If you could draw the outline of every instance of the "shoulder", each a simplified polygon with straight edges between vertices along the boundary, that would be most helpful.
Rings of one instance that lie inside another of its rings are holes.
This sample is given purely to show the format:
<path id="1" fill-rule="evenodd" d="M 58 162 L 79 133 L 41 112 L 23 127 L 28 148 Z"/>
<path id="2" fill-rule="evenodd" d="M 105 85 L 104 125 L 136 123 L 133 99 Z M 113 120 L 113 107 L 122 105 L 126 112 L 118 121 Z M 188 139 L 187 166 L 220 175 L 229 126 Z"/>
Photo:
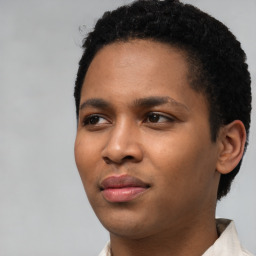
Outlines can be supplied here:
<path id="1" fill-rule="evenodd" d="M 110 242 L 108 242 L 102 250 L 98 256 L 111 256 L 110 249 Z"/>
<path id="2" fill-rule="evenodd" d="M 242 249 L 242 255 L 240 256 L 256 256 L 254 255 L 248 251 L 243 248 Z"/>
<path id="3" fill-rule="evenodd" d="M 243 248 L 239 240 L 234 221 L 226 219 L 216 219 L 216 225 L 219 235 L 219 237 L 215 242 L 203 255 L 204 256 L 255 256 Z"/>

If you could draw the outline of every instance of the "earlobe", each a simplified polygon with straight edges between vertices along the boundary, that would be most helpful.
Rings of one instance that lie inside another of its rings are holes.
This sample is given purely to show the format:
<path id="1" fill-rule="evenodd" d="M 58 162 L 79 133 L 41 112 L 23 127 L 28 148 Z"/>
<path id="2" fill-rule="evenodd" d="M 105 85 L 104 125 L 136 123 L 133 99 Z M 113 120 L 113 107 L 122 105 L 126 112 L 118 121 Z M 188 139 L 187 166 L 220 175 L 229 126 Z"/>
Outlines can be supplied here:
<path id="1" fill-rule="evenodd" d="M 220 148 L 217 165 L 216 168 L 218 172 L 222 174 L 226 174 L 230 172 L 235 168 L 242 158 L 243 156 L 245 143 L 246 141 L 246 133 L 244 125 L 240 120 L 236 120 L 231 123 L 222 127 L 218 139 L 220 144 Z"/>

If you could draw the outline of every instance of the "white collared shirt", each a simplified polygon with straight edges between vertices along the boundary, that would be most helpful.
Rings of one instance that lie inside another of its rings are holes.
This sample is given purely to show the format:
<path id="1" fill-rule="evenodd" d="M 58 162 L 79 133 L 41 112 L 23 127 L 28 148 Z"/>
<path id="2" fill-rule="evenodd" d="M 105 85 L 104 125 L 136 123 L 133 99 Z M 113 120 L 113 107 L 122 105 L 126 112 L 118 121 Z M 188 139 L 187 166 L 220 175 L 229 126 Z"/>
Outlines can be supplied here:
<path id="1" fill-rule="evenodd" d="M 217 219 L 216 222 L 218 232 L 220 235 L 219 237 L 211 247 L 207 249 L 207 251 L 201 256 L 253 256 L 253 255 L 242 247 L 238 238 L 238 237 L 234 222 L 230 220 L 224 219 Z M 99 255 L 100 256 L 111 256 L 110 249 L 110 243 L 108 242 L 106 246 L 104 248 Z"/>

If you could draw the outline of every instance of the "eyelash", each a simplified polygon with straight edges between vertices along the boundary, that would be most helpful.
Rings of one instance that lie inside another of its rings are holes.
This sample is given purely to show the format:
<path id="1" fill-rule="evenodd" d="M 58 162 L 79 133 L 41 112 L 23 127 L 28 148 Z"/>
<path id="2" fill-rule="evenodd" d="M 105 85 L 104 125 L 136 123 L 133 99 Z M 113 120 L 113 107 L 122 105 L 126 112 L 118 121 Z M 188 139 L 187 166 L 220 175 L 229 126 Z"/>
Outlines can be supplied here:
<path id="1" fill-rule="evenodd" d="M 162 122 L 158 122 L 159 121 L 159 119 L 163 118 L 167 121 L 164 122 L 173 122 L 175 121 L 175 118 L 171 116 L 164 115 L 160 113 L 156 112 L 149 112 L 147 115 L 146 119 L 144 120 L 148 120 L 151 114 L 153 117 L 153 115 L 158 118 L 159 118 L 157 121 L 157 122 L 152 122 L 152 121 L 149 123 L 164 123 Z"/>
<path id="2" fill-rule="evenodd" d="M 99 118 L 99 119 L 101 118 L 107 120 L 107 119 L 98 114 L 91 114 L 93 115 L 86 116 L 83 121 L 83 123 L 82 121 L 83 126 L 87 126 L 89 125 L 93 126 L 98 124 L 99 123 L 93 124 L 92 124 L 89 122 L 93 120 L 90 119 L 95 118 Z"/>
<path id="3" fill-rule="evenodd" d="M 146 118 L 142 121 L 145 123 L 149 123 L 158 124 L 169 122 L 171 123 L 175 121 L 175 118 L 171 116 L 164 115 L 160 113 L 156 112 L 150 112 L 146 114 Z M 110 123 L 109 122 L 106 118 L 101 116 L 102 115 L 96 114 L 91 114 L 93 115 L 86 116 L 83 121 L 82 124 L 84 126 L 96 126 L 100 124 L 98 122 L 94 123 L 90 123 L 92 120 L 92 118 L 104 119 L 106 120 L 106 123 Z M 153 120 L 149 121 L 150 116 L 151 117 L 153 117 L 154 115 L 154 118 L 157 118 L 156 122 L 152 121 Z M 162 122 L 159 122 L 159 118 L 160 119 L 163 118 L 166 120 Z M 97 121 L 96 119 L 95 121 Z"/>

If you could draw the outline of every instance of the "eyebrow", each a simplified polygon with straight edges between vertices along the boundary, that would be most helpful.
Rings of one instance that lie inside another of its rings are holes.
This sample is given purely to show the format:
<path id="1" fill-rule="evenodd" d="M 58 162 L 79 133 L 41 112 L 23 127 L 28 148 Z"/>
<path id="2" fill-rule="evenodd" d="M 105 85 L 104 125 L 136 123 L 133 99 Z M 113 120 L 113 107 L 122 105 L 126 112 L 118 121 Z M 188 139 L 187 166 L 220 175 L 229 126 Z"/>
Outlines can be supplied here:
<path id="1" fill-rule="evenodd" d="M 177 101 L 170 97 L 166 96 L 165 97 L 153 96 L 154 97 L 149 97 L 138 99 L 135 100 L 134 103 L 135 106 L 146 107 L 152 107 L 166 104 L 170 104 L 174 106 L 180 107 L 186 110 L 187 111 L 189 111 L 189 108 L 184 104 Z"/>
<path id="2" fill-rule="evenodd" d="M 100 98 L 93 98 L 89 99 L 84 102 L 80 105 L 80 110 L 81 110 L 87 107 L 101 108 L 105 108 L 110 107 L 110 103 L 109 103 L 106 101 Z"/>
<path id="3" fill-rule="evenodd" d="M 172 98 L 167 96 L 163 97 L 155 96 L 150 96 L 152 97 L 148 97 L 136 99 L 134 100 L 133 105 L 136 107 L 152 107 L 166 104 L 170 104 L 174 106 L 180 107 L 186 110 L 187 111 L 189 111 L 188 107 L 184 104 L 177 101 Z M 111 104 L 103 99 L 101 98 L 92 98 L 87 100 L 81 104 L 79 109 L 82 110 L 86 108 L 87 107 L 100 108 L 98 109 L 109 108 L 111 107 Z"/>

